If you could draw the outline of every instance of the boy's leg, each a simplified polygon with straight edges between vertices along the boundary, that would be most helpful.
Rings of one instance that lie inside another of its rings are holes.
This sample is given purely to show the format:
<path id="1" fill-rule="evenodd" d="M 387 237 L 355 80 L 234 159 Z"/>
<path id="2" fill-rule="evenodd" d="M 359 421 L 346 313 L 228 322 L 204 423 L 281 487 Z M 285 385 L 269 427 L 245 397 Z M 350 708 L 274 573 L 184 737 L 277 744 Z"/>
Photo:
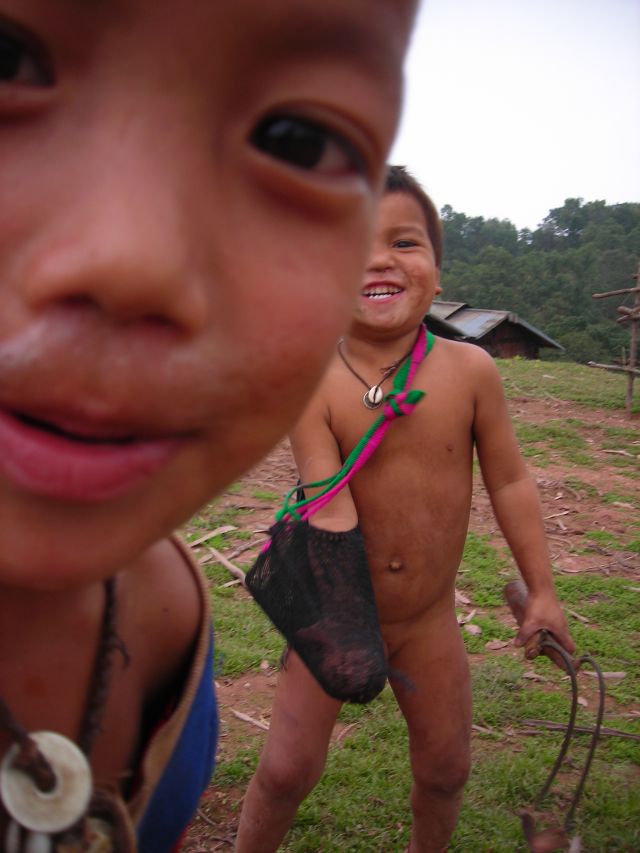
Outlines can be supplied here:
<path id="1" fill-rule="evenodd" d="M 399 704 L 408 725 L 413 784 L 411 799 L 413 823 L 409 853 L 440 853 L 445 850 L 456 823 L 462 799 L 462 791 L 468 775 L 470 761 L 471 698 L 468 662 L 454 610 L 413 627 L 389 662 L 391 667 L 406 676 L 412 684 L 408 686 L 396 681 L 392 685 Z"/>
<path id="2" fill-rule="evenodd" d="M 289 651 L 285 665 L 279 676 L 267 739 L 255 774 L 248 787 L 241 813 L 235 849 L 237 853 L 272 853 L 276 851 L 294 819 L 299 805 L 319 780 L 324 767 L 331 733 L 341 706 L 340 702 L 328 697 L 294 651 Z"/>

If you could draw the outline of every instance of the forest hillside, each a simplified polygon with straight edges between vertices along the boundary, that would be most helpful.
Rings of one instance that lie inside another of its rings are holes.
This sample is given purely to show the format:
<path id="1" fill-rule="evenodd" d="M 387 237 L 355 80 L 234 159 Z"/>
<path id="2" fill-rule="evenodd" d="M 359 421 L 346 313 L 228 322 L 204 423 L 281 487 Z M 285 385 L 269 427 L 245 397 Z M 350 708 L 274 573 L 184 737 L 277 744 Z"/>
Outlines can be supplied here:
<path id="1" fill-rule="evenodd" d="M 508 220 L 467 216 L 446 205 L 441 210 L 445 236 L 445 249 L 442 273 L 443 299 L 466 302 L 476 308 L 489 308 L 513 311 L 565 346 L 564 355 L 542 349 L 542 358 L 564 358 L 579 362 L 620 360 L 623 347 L 630 345 L 628 328 L 616 323 L 618 305 L 632 305 L 632 295 L 598 300 L 592 298 L 593 293 L 632 287 L 640 256 L 640 202 L 607 205 L 605 201 L 586 201 L 568 198 L 562 207 L 551 210 L 536 230 L 519 230 Z"/>

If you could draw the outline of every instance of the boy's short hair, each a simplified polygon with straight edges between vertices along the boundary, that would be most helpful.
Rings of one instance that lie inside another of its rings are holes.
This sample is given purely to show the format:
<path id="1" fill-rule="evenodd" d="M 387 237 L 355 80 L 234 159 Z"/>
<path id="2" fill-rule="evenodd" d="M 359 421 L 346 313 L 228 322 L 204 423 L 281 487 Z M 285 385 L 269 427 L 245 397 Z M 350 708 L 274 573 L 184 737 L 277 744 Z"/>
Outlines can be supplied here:
<path id="1" fill-rule="evenodd" d="M 434 203 L 419 183 L 405 166 L 395 165 L 388 165 L 384 188 L 384 193 L 402 192 L 411 195 L 418 203 L 424 212 L 428 234 L 434 251 L 437 268 L 441 267 L 443 247 L 443 231 L 441 219 Z"/>

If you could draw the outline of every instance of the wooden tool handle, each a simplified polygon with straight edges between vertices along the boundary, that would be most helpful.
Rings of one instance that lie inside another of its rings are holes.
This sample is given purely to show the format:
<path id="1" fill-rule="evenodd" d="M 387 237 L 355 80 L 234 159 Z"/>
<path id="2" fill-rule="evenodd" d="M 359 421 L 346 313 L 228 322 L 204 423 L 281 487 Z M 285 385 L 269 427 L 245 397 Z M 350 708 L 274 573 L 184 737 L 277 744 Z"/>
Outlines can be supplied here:
<path id="1" fill-rule="evenodd" d="M 548 646 L 543 645 L 544 638 L 554 638 L 550 631 L 538 630 L 528 638 L 524 646 L 524 654 L 529 661 L 541 654 L 545 654 L 560 668 L 567 672 L 567 665 L 561 654 Z M 528 596 L 528 590 L 523 580 L 516 580 L 506 584 L 504 588 L 504 596 L 519 626 L 523 624 Z"/>
<path id="2" fill-rule="evenodd" d="M 528 591 L 525 584 L 521 579 L 507 583 L 504 589 L 504 596 L 519 626 L 521 626 L 524 619 L 525 610 L 528 596 Z"/>
<path id="3" fill-rule="evenodd" d="M 521 579 L 507 583 L 503 590 L 505 598 L 519 626 L 523 624 L 528 596 L 528 591 L 525 584 Z M 540 654 L 548 652 L 542 647 L 542 641 L 545 635 L 540 629 L 527 639 L 524 648 L 524 652 L 525 656 L 528 660 L 532 660 Z"/>

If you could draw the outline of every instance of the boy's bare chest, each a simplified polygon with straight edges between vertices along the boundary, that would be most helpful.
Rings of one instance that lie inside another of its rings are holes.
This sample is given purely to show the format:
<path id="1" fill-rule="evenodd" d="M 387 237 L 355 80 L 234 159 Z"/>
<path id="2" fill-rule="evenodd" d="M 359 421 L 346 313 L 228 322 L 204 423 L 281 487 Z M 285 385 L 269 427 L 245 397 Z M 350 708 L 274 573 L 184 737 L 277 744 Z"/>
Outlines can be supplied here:
<path id="1" fill-rule="evenodd" d="M 379 446 L 350 484 L 360 521 L 371 549 L 372 567 L 379 557 L 381 568 L 397 557 L 406 565 L 413 564 L 420 574 L 427 554 L 432 565 L 438 564 L 457 565 L 459 548 L 467 526 L 472 487 L 473 435 L 473 402 L 471 396 L 441 383 L 423 383 L 426 394 L 411 414 L 392 421 Z M 344 459 L 348 455 L 372 423 L 371 415 L 361 412 L 357 402 L 343 399 L 333 415 L 332 425 Z"/>
<path id="2" fill-rule="evenodd" d="M 455 470 L 458 464 L 468 465 L 473 449 L 473 403 L 469 396 L 444 382 L 424 383 L 426 394 L 411 414 L 399 417 L 391 422 L 383 439 L 367 467 L 381 469 L 380 460 L 392 457 L 394 468 L 419 463 L 446 470 Z M 365 408 L 361 399 L 343 395 L 332 408 L 331 415 L 332 429 L 344 460 L 380 415 L 383 409 L 370 411 Z"/>

